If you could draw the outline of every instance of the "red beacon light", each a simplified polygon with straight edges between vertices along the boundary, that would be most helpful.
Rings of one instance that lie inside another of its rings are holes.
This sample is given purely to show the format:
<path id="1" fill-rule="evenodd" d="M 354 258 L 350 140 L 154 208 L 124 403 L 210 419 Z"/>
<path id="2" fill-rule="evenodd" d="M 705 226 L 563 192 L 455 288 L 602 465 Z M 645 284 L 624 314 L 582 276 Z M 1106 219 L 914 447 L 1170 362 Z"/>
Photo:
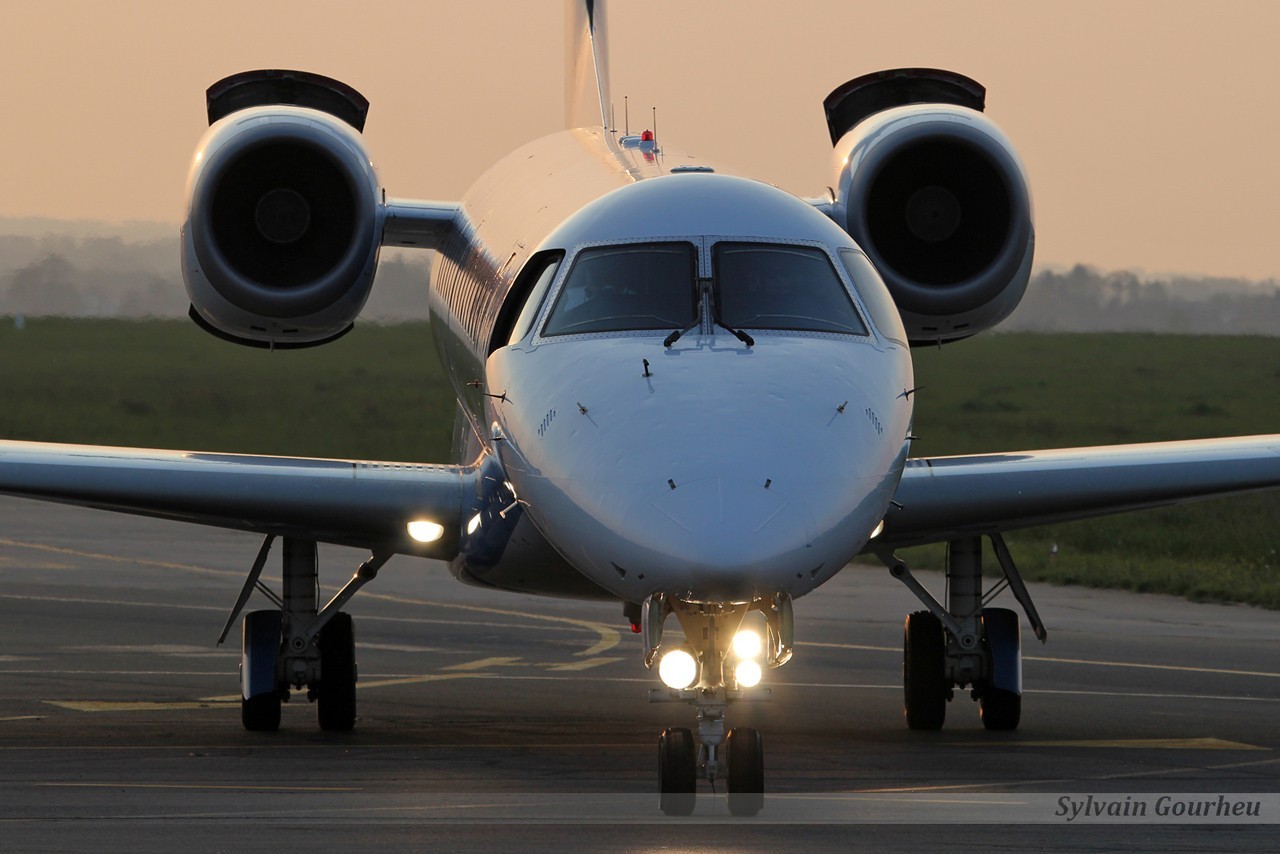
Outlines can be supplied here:
<path id="1" fill-rule="evenodd" d="M 641 135 L 641 142 L 651 142 L 655 140 L 654 132 L 650 130 L 644 130 Z"/>

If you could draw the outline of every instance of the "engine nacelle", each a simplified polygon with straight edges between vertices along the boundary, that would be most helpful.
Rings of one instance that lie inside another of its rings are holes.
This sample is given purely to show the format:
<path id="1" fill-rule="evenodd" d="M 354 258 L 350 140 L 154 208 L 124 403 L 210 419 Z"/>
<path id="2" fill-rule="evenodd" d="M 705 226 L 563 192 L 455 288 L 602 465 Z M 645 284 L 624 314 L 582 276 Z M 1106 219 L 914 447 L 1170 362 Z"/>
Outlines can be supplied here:
<path id="1" fill-rule="evenodd" d="M 183 271 L 194 320 L 211 333 L 245 344 L 275 347 L 310 346 L 331 340 L 348 331 L 370 293 L 381 243 L 385 208 L 380 204 L 378 179 L 356 128 L 322 101 L 313 109 L 304 98 L 285 104 L 261 102 L 319 80 L 340 86 L 337 82 L 291 72 L 253 72 L 220 82 L 210 89 L 210 125 L 197 150 L 187 185 L 187 215 L 182 234 Z M 263 93 L 264 80 L 274 89 Z"/>
<path id="2" fill-rule="evenodd" d="M 969 79 L 947 72 L 913 69 L 876 74 L 847 83 L 827 99 L 828 119 L 836 146 L 836 198 L 830 214 L 868 254 L 889 287 L 912 344 L 930 344 L 964 338 L 994 326 L 1010 314 L 1020 301 L 1030 276 L 1034 245 L 1033 216 L 1025 172 L 1007 137 L 981 112 L 985 90 Z"/>

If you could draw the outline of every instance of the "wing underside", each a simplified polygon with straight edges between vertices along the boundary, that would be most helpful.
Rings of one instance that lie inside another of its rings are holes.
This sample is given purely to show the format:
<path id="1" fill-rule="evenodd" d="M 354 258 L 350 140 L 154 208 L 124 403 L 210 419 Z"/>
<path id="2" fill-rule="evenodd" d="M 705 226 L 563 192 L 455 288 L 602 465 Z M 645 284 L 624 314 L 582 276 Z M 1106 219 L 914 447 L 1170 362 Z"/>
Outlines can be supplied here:
<path id="1" fill-rule="evenodd" d="M 279 457 L 0 441 L 0 494 L 241 530 L 445 559 L 454 557 L 473 467 Z M 883 530 L 870 547 L 896 548 L 1193 501 L 1280 486 L 1280 434 L 1250 437 L 918 459 L 909 459 Z M 438 522 L 446 532 L 440 540 L 425 545 L 408 538 L 405 525 L 416 518 Z"/>
<path id="2" fill-rule="evenodd" d="M 445 559 L 457 554 L 465 484 L 474 469 L 462 467 L 262 456 L 0 441 L 0 494 L 274 535 Z M 445 532 L 436 542 L 422 544 L 408 537 L 406 523 L 419 519 L 437 522 Z"/>
<path id="3" fill-rule="evenodd" d="M 881 535 L 871 545 L 876 548 L 896 548 L 1168 505 L 1280 486 L 1280 434 L 1247 437 L 918 459 L 909 459 Z"/>

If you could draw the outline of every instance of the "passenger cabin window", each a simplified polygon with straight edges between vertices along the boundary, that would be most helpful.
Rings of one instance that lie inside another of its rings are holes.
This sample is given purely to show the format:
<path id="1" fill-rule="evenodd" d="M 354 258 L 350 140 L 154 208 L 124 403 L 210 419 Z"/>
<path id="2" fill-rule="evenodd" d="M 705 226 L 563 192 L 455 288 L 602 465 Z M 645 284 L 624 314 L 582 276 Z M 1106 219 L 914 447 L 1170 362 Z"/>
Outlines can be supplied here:
<path id="1" fill-rule="evenodd" d="M 512 287 L 503 306 L 491 337 L 490 353 L 504 346 L 511 346 L 522 340 L 527 334 L 537 316 L 550 285 L 554 279 L 565 254 L 562 250 L 548 250 L 535 255 L 528 260 Z"/>
<path id="2" fill-rule="evenodd" d="M 840 249 L 839 253 L 846 269 L 872 321 L 884 338 L 905 347 L 909 345 L 899 312 L 893 299 L 881 277 L 869 260 L 862 252 L 851 249 Z"/>
<path id="3" fill-rule="evenodd" d="M 697 250 L 691 243 L 661 243 L 620 245 L 588 249 L 579 253 L 560 291 L 542 334 L 548 336 L 620 331 L 681 329 L 693 323 L 696 317 Z"/>
<path id="4" fill-rule="evenodd" d="M 770 329 L 870 335 L 843 283 L 825 252 L 813 247 L 770 244 L 721 242 L 716 245 L 714 256 L 714 297 L 722 323 L 734 329 Z"/>

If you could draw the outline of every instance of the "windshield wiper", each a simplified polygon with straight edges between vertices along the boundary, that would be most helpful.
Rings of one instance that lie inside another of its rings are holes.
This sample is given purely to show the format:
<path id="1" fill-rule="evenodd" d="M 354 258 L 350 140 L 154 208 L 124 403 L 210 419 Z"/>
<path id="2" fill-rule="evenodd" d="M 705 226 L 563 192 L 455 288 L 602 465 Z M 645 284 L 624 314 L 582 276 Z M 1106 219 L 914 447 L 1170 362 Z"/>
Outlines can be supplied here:
<path id="1" fill-rule="evenodd" d="M 717 315 L 713 314 L 712 318 L 714 323 L 732 334 L 749 347 L 754 346 L 754 339 L 749 334 L 742 330 L 737 330 L 724 323 Z M 663 340 L 664 347 L 670 347 L 675 343 L 686 333 L 701 323 L 701 317 L 685 328 L 674 331 Z"/>
<path id="2" fill-rule="evenodd" d="M 720 317 L 711 292 L 711 281 L 707 279 L 700 279 L 700 294 L 698 315 L 692 323 L 682 329 L 674 331 L 665 338 L 663 342 L 664 347 L 670 347 L 686 333 L 701 324 L 704 312 L 709 310 L 713 323 L 729 332 L 749 347 L 754 347 L 754 339 L 744 331 L 735 329 L 722 321 Z"/>
<path id="3" fill-rule="evenodd" d="M 754 347 L 754 338 L 743 330 L 735 329 L 722 321 L 717 312 L 713 310 L 712 315 L 712 319 L 714 323 L 732 334 L 749 347 Z"/>
<path id="4" fill-rule="evenodd" d="M 702 323 L 700 315 L 690 324 L 682 329 L 674 331 L 667 336 L 663 342 L 663 346 L 668 348 L 676 342 L 686 333 Z"/>

